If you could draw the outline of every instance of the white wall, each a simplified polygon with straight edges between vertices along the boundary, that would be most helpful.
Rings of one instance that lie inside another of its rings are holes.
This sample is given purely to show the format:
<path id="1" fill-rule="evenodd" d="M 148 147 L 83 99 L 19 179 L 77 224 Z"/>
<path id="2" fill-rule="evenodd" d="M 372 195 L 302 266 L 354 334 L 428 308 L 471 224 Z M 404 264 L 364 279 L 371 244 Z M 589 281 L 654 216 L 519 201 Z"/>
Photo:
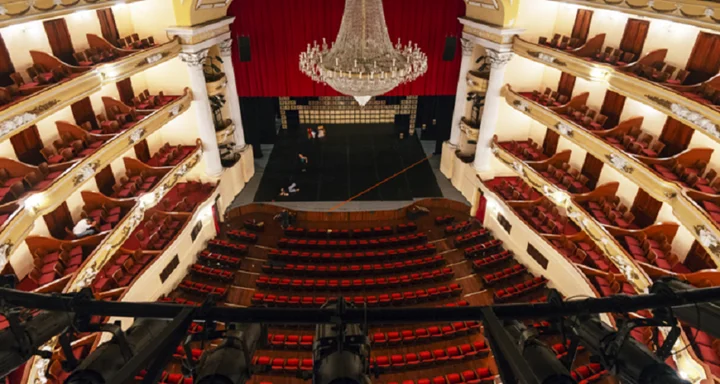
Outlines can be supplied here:
<path id="1" fill-rule="evenodd" d="M 29 51 L 34 50 L 40 51 L 48 53 L 52 53 L 42 21 L 32 21 L 26 23 L 14 25 L 0 29 L 0 33 L 10 54 L 16 72 L 21 73 L 27 81 L 29 78 L 25 70 L 33 64 Z"/>
<path id="2" fill-rule="evenodd" d="M 127 5 L 131 16 L 134 32 L 138 34 L 141 38 L 153 37 L 156 43 L 160 43 L 167 42 L 168 40 L 165 28 L 176 25 L 175 19 L 175 15 L 172 1 L 162 0 L 144 0 L 146 1 L 135 2 Z"/>

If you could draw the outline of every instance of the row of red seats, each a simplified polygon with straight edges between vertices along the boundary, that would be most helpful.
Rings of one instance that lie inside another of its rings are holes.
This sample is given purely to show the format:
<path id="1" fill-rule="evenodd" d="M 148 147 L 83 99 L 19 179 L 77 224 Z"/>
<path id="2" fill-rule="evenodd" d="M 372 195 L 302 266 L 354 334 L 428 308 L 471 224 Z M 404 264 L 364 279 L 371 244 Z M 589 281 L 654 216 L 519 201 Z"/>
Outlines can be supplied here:
<path id="1" fill-rule="evenodd" d="M 173 357 L 176 358 L 181 359 L 185 359 L 187 356 L 183 347 L 184 346 L 178 346 L 173 354 Z M 191 354 L 192 360 L 199 360 L 199 359 L 203 352 L 203 350 L 198 348 L 192 348 L 191 350 Z"/>
<path id="2" fill-rule="evenodd" d="M 465 232 L 471 229 L 473 225 L 473 221 L 469 220 L 467 220 L 457 224 L 445 226 L 445 234 L 448 235 L 457 234 Z"/>
<path id="3" fill-rule="evenodd" d="M 611 281 L 603 277 L 599 276 L 592 276 L 591 280 L 599 291 L 602 296 L 608 296 L 621 293 L 632 295 L 637 294 L 637 291 L 628 283 L 615 280 Z"/>
<path id="4" fill-rule="evenodd" d="M 241 259 L 237 257 L 229 256 L 217 253 L 214 253 L 208 250 L 202 250 L 199 255 L 199 259 L 203 261 L 218 264 L 225 266 L 229 268 L 239 268 L 241 263 Z"/>
<path id="5" fill-rule="evenodd" d="M 494 293 L 494 300 L 498 302 L 503 302 L 515 300 L 520 296 L 542 288 L 547 284 L 547 280 L 542 275 L 515 285 L 514 286 L 496 290 Z"/>
<path id="6" fill-rule="evenodd" d="M 511 279 L 520 275 L 527 272 L 527 268 L 520 264 L 515 264 L 514 266 L 506 268 L 500 271 L 493 273 L 483 275 L 483 280 L 484 284 L 489 285 L 493 285 L 498 284 Z"/>
<path id="7" fill-rule="evenodd" d="M 416 284 L 423 284 L 435 281 L 437 282 L 448 280 L 454 277 L 454 273 L 452 268 L 446 267 L 446 268 L 420 273 L 415 273 L 406 275 L 377 278 L 336 280 L 331 280 L 295 279 L 261 276 L 256 279 L 256 284 L 258 288 L 276 290 L 294 289 L 317 290 L 366 290 L 391 288 Z"/>
<path id="8" fill-rule="evenodd" d="M 435 256 L 380 264 L 364 264 L 344 266 L 307 265 L 283 264 L 265 264 L 261 267 L 264 273 L 277 273 L 291 275 L 298 275 L 309 276 L 313 275 L 328 276 L 339 276 L 365 274 L 375 274 L 398 273 L 420 269 L 437 267 L 445 264 L 445 258 L 441 255 L 435 255 Z"/>
<path id="9" fill-rule="evenodd" d="M 268 356 L 255 356 L 252 361 L 253 371 L 257 373 L 262 373 L 281 374 L 285 373 L 294 375 L 303 371 L 312 371 L 313 367 L 313 360 L 310 358 L 287 358 L 289 359 L 281 358 L 272 358 Z"/>
<path id="10" fill-rule="evenodd" d="M 434 244 L 423 244 L 421 245 L 383 251 L 349 252 L 336 252 L 332 253 L 328 252 L 304 252 L 272 249 L 267 253 L 268 258 L 274 260 L 302 261 L 307 262 L 333 262 L 360 261 L 360 259 L 375 259 L 367 261 L 384 261 L 390 259 L 394 259 L 432 254 L 437 250 Z"/>
<path id="11" fill-rule="evenodd" d="M 248 249 L 247 245 L 237 244 L 224 240 L 216 239 L 212 239 L 208 241 L 208 249 L 211 251 L 220 253 L 225 254 L 231 256 L 240 256 L 246 253 Z"/>
<path id="12" fill-rule="evenodd" d="M 412 244 L 427 242 L 427 236 L 421 232 L 416 234 L 397 236 L 366 240 L 315 240 L 295 239 L 281 238 L 278 242 L 278 247 L 283 248 L 316 249 L 363 249 L 382 248 L 395 247 Z"/>
<path id="13" fill-rule="evenodd" d="M 104 265 L 102 269 L 95 278 L 92 285 L 94 292 L 104 292 L 115 287 L 123 287 L 128 285 L 132 280 L 155 256 L 151 254 L 144 254 L 139 251 L 130 254 L 122 252 L 116 253 L 110 261 Z"/>
<path id="14" fill-rule="evenodd" d="M 467 234 L 463 235 L 455 236 L 454 243 L 457 248 L 462 247 L 468 244 L 476 243 L 485 239 L 491 233 L 487 229 L 483 228 L 482 229 L 473 231 Z"/>
<path id="15" fill-rule="evenodd" d="M 193 384 L 193 377 L 184 377 L 182 373 L 170 373 L 167 371 L 163 371 L 160 380 L 160 384 Z M 135 381 L 139 382 L 143 381 L 147 372 L 146 370 L 143 370 L 134 377 Z"/>
<path id="16" fill-rule="evenodd" d="M 707 363 L 711 371 L 716 376 L 720 376 L 720 342 L 705 332 L 691 327 L 687 327 L 686 333 L 691 340 L 694 340 L 694 348 L 700 358 L 706 363 Z"/>
<path id="17" fill-rule="evenodd" d="M 236 230 L 232 230 L 227 233 L 227 235 L 230 239 L 253 244 L 257 242 L 258 238 L 257 234 L 247 232 L 242 230 Z"/>
<path id="18" fill-rule="evenodd" d="M 557 343 L 551 346 L 551 348 L 556 354 L 556 358 L 560 359 L 564 358 L 568 353 L 568 349 L 570 345 L 570 340 L 569 340 L 565 343 L 567 344 Z M 578 345 L 577 350 L 578 352 L 582 351 L 586 348 L 582 345 Z"/>
<path id="19" fill-rule="evenodd" d="M 230 281 L 234 279 L 234 273 L 223 269 L 207 267 L 199 264 L 193 264 L 191 267 L 191 272 L 205 276 L 214 279 L 218 279 L 222 281 Z"/>
<path id="20" fill-rule="evenodd" d="M 579 367 L 570 372 L 573 379 L 583 384 L 587 384 L 596 382 L 608 374 L 608 371 L 604 369 L 600 364 L 595 363 L 591 363 Z"/>
<path id="21" fill-rule="evenodd" d="M 474 333 L 480 332 L 481 328 L 481 324 L 477 321 L 465 322 L 461 321 L 442 326 L 433 326 L 414 329 L 408 329 L 399 331 L 383 332 L 374 333 L 372 337 L 373 347 L 395 346 L 401 344 L 414 344 L 420 342 L 435 342 L 441 340 L 449 339 Z"/>
<path id="22" fill-rule="evenodd" d="M 447 214 L 449 215 L 439 216 L 435 217 L 435 225 L 441 226 L 442 225 L 448 225 L 452 223 L 455 219 L 455 216 L 451 215 Z"/>
<path id="23" fill-rule="evenodd" d="M 191 293 L 203 295 L 208 295 L 213 294 L 218 295 L 222 297 L 227 293 L 227 289 L 223 287 L 219 287 L 207 284 L 200 283 L 194 282 L 188 280 L 184 280 L 180 283 L 179 288 Z"/>
<path id="24" fill-rule="evenodd" d="M 284 230 L 285 235 L 291 237 L 329 238 L 356 238 L 380 236 L 386 236 L 394 233 L 392 226 L 372 227 L 353 229 L 343 229 L 321 228 L 306 228 L 290 226 Z"/>
<path id="25" fill-rule="evenodd" d="M 450 373 L 443 376 L 438 376 L 431 379 L 427 378 L 423 378 L 415 380 L 404 380 L 402 383 L 392 382 L 386 384 L 459 384 L 463 383 L 468 384 L 478 384 L 483 383 L 487 384 L 494 383 L 496 376 L 488 368 L 482 367 L 474 370 L 466 370 L 461 373 Z"/>
<path id="26" fill-rule="evenodd" d="M 370 306 L 408 305 L 416 304 L 417 302 L 443 300 L 452 296 L 459 296 L 462 291 L 462 287 L 457 284 L 452 284 L 448 286 L 440 286 L 436 288 L 421 289 L 416 291 L 397 292 L 388 294 L 365 296 L 345 297 L 346 300 L 360 306 L 366 304 Z M 279 296 L 272 294 L 255 293 L 251 299 L 253 305 L 283 306 L 294 307 L 318 307 L 328 302 L 334 302 L 337 298 L 320 296 L 315 297 L 309 296 Z"/>
<path id="27" fill-rule="evenodd" d="M 503 250 L 502 252 L 489 256 L 479 259 L 473 261 L 473 269 L 476 271 L 482 271 L 491 268 L 493 268 L 506 261 L 514 259 L 512 251 L 507 250 Z"/>
<path id="28" fill-rule="evenodd" d="M 486 242 L 469 247 L 464 249 L 464 254 L 466 258 L 472 259 L 480 257 L 484 257 L 488 255 L 498 253 L 502 246 L 503 242 L 498 239 L 493 239 Z"/>
<path id="29" fill-rule="evenodd" d="M 392 371 L 426 367 L 435 364 L 442 364 L 449 361 L 454 362 L 473 359 L 489 355 L 490 349 L 484 341 L 477 341 L 470 344 L 465 344 L 458 346 L 452 346 L 445 349 L 436 349 L 432 351 L 422 351 L 418 353 L 414 353 L 386 355 L 371 357 L 370 362 L 371 367 L 376 367 L 382 371 Z"/>
<path id="30" fill-rule="evenodd" d="M 199 306 L 201 303 L 190 300 L 185 299 L 183 298 L 179 298 L 163 297 L 158 300 L 158 302 L 165 303 L 170 303 L 186 305 L 193 306 Z"/>

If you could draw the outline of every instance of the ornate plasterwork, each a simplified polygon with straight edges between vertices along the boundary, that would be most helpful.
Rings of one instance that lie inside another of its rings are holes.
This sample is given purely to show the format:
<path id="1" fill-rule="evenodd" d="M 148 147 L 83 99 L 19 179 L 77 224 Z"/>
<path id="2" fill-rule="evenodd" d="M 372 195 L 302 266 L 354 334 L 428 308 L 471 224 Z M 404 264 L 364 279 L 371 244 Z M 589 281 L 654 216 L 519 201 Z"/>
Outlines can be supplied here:
<path id="1" fill-rule="evenodd" d="M 474 53 L 473 52 L 475 45 L 473 42 L 468 39 L 464 38 L 461 38 L 462 54 L 464 56 L 470 56 Z"/>
<path id="2" fill-rule="evenodd" d="M 573 135 L 573 128 L 567 124 L 560 122 L 555 126 L 558 131 L 565 136 L 570 137 L 574 136 Z"/>
<path id="3" fill-rule="evenodd" d="M 497 1 L 498 0 L 464 0 L 467 5 L 472 6 L 478 6 L 484 8 L 497 10 L 499 9 L 499 5 Z"/>
<path id="4" fill-rule="evenodd" d="M 189 66 L 193 68 L 201 68 L 204 64 L 208 54 L 208 49 L 205 49 L 198 52 L 181 52 L 179 55 L 180 59 Z"/>
<path id="5" fill-rule="evenodd" d="M 141 128 L 133 132 L 128 139 L 130 144 L 132 145 L 137 143 L 141 141 L 144 136 L 146 132 L 145 128 Z"/>
<path id="6" fill-rule="evenodd" d="M 61 101 L 56 99 L 47 102 L 41 105 L 39 105 L 29 110 L 4 121 L 0 122 L 0 136 L 3 136 L 33 121 L 38 118 L 38 115 L 50 109 Z"/>
<path id="7" fill-rule="evenodd" d="M 513 52 L 501 52 L 490 48 L 486 48 L 486 53 L 488 62 L 489 62 L 492 69 L 500 69 L 504 68 L 507 63 L 511 60 L 513 56 Z"/>
<path id="8" fill-rule="evenodd" d="M 1 245 L 0 246 L 0 271 L 5 267 L 9 260 L 9 255 L 12 248 L 12 243 L 8 242 L 7 242 Z"/>
<path id="9" fill-rule="evenodd" d="M 541 61 L 550 64 L 552 64 L 563 67 L 567 65 L 565 62 L 559 60 L 555 57 L 551 55 L 547 54 L 543 52 L 532 51 L 528 50 L 527 53 L 530 56 L 536 58 Z"/>
<path id="10" fill-rule="evenodd" d="M 611 153 L 607 155 L 606 154 L 606 158 L 613 167 L 626 173 L 633 173 L 634 169 L 625 158 L 622 157 L 615 153 Z"/>
<path id="11" fill-rule="evenodd" d="M 232 52 L 232 46 L 233 42 L 232 38 L 221 41 L 218 45 L 220 51 L 220 55 L 223 57 L 230 57 Z"/>
<path id="12" fill-rule="evenodd" d="M 715 235 L 703 225 L 697 225 L 694 229 L 697 235 L 698 240 L 702 246 L 711 250 L 716 254 L 720 253 L 719 241 Z"/>
<path id="13" fill-rule="evenodd" d="M 73 185 L 77 187 L 84 182 L 92 177 L 95 173 L 99 166 L 99 161 L 96 161 L 89 163 L 79 169 L 77 174 L 73 178 Z"/>
<path id="14" fill-rule="evenodd" d="M 531 110 L 529 105 L 526 101 L 522 100 L 514 100 L 513 102 L 513 106 L 519 110 L 528 114 Z"/>

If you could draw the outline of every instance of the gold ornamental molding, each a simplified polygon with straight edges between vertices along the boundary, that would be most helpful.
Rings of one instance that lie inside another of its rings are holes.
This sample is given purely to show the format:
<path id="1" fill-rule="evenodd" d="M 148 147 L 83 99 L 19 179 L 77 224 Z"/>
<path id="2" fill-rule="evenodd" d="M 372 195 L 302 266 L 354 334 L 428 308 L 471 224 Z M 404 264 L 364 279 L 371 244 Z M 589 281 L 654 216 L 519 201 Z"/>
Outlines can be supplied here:
<path id="1" fill-rule="evenodd" d="M 557 2 L 577 5 L 592 8 L 612 10 L 624 13 L 632 14 L 675 22 L 713 30 L 717 31 L 720 30 L 720 5 L 711 1 L 691 0 L 679 0 L 675 1 L 659 0 L 551 0 Z"/>
<path id="2" fill-rule="evenodd" d="M 652 283 L 647 275 L 617 242 L 615 238 L 611 235 L 581 207 L 575 203 L 569 194 L 550 183 L 535 170 L 500 146 L 493 140 L 491 144 L 491 149 L 496 158 L 506 165 L 529 185 L 548 198 L 556 205 L 565 208 L 568 217 L 576 223 L 581 230 L 588 234 L 589 238 L 593 240 L 608 258 L 628 280 L 639 293 L 647 292 Z"/>
<path id="3" fill-rule="evenodd" d="M 49 187 L 43 191 L 35 193 L 25 198 L 20 206 L 0 228 L 0 261 L 8 259 L 17 245 L 21 243 L 33 227 L 35 220 L 55 209 L 66 200 L 84 183 L 135 145 L 146 138 L 172 120 L 189 109 L 192 99 L 191 91 L 187 88 L 183 96 L 153 113 L 131 128 L 109 140 L 97 151 L 71 166 L 55 179 Z"/>
<path id="4" fill-rule="evenodd" d="M 208 91 L 208 96 L 215 96 L 224 93 L 227 85 L 227 79 L 224 72 L 221 77 L 217 80 L 206 83 L 207 93 Z"/>
<path id="5" fill-rule="evenodd" d="M 193 26 L 174 26 L 166 29 L 167 34 L 172 38 L 175 37 L 179 38 L 182 45 L 196 45 L 205 42 L 215 41 L 220 39 L 224 40 L 230 38 L 230 24 L 234 21 L 235 17 L 228 16 Z"/>
<path id="6" fill-rule="evenodd" d="M 568 53 L 558 51 L 551 48 L 531 43 L 516 36 L 513 45 L 513 52 L 523 57 L 590 81 L 607 83 L 609 89 L 640 102 L 682 122 L 720 143 L 720 111 L 711 107 L 685 97 L 675 91 L 652 82 L 623 73 L 608 65 L 592 62 Z"/>
<path id="7" fill-rule="evenodd" d="M 720 230 L 710 216 L 691 198 L 685 193 L 685 189 L 676 183 L 667 181 L 661 178 L 647 165 L 635 157 L 618 150 L 614 147 L 570 120 L 565 119 L 560 115 L 550 109 L 524 97 L 513 91 L 508 84 L 501 92 L 509 105 L 571 141 L 608 165 L 614 168 L 656 199 L 669 204 L 680 224 L 688 228 L 702 246 L 708 251 L 716 265 L 720 267 Z"/>
<path id="8" fill-rule="evenodd" d="M 483 73 L 478 72 L 474 70 L 468 72 L 466 80 L 468 88 L 468 92 L 479 92 L 484 93 L 487 91 L 488 83 L 488 78 L 489 72 Z"/>
<path id="9" fill-rule="evenodd" d="M 132 3 L 142 0 L 52 0 L 0 0 L 0 28 L 16 24 L 25 23 L 31 21 L 51 18 L 55 18 L 76 12 L 100 9 L 111 7 L 115 5 Z"/>
<path id="10" fill-rule="evenodd" d="M 150 49 L 135 53 L 113 62 L 97 66 L 72 80 L 66 81 L 49 87 L 6 109 L 0 111 L 0 141 L 6 140 L 29 126 L 74 103 L 100 90 L 104 85 L 113 84 L 128 77 L 176 57 L 180 51 L 180 45 L 176 39 L 169 42 Z"/>
<path id="11" fill-rule="evenodd" d="M 184 178 L 186 174 L 200 162 L 202 157 L 202 144 L 198 138 L 196 147 L 190 155 L 166 174 L 152 190 L 138 198 L 136 204 L 121 221 L 103 240 L 85 262 L 79 271 L 72 278 L 66 288 L 65 292 L 76 292 L 85 287 L 89 287 L 96 276 L 131 235 L 136 228 L 145 218 L 145 212 L 159 203 L 172 188 Z"/>
<path id="12" fill-rule="evenodd" d="M 234 123 L 230 123 L 227 127 L 221 130 L 216 132 L 217 141 L 221 144 L 234 137 L 235 127 Z"/>

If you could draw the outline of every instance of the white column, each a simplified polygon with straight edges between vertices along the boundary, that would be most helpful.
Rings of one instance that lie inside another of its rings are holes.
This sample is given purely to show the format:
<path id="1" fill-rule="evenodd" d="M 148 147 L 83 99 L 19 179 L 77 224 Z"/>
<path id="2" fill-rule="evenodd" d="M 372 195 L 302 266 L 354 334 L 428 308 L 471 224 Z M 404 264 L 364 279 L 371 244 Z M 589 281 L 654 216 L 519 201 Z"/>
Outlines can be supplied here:
<path id="1" fill-rule="evenodd" d="M 449 141 L 451 145 L 457 147 L 459 144 L 460 135 L 461 131 L 460 126 L 460 122 L 465 114 L 467 103 L 467 89 L 468 85 L 467 80 L 467 76 L 472 64 L 472 55 L 474 47 L 474 43 L 467 39 L 461 37 L 462 53 L 462 57 L 460 71 L 460 75 L 457 87 L 455 105 L 452 119 L 451 132 Z"/>
<path id="2" fill-rule="evenodd" d="M 498 122 L 500 103 L 503 102 L 500 92 L 504 84 L 505 71 L 507 64 L 513 56 L 512 52 L 500 52 L 492 49 L 486 48 L 486 55 L 491 66 L 484 107 L 479 130 L 479 134 L 474 163 L 474 168 L 479 171 L 487 170 L 489 168 L 490 144 L 495 133 Z"/>
<path id="3" fill-rule="evenodd" d="M 187 64 L 191 83 L 191 88 L 193 95 L 193 104 L 196 110 L 196 116 L 198 132 L 203 144 L 203 155 L 205 159 L 207 173 L 211 176 L 218 176 L 222 174 L 223 168 L 221 163 L 216 133 L 213 121 L 211 108 L 203 69 L 203 66 L 209 50 L 205 49 L 198 52 L 184 52 L 180 53 L 181 60 Z"/>
<path id="4" fill-rule="evenodd" d="M 227 83 L 226 88 L 226 97 L 232 121 L 235 128 L 234 137 L 237 150 L 245 147 L 246 144 L 242 122 L 242 118 L 233 65 L 232 63 L 231 50 L 233 42 L 232 38 L 220 42 L 219 46 L 220 50 L 220 55 L 223 61 L 223 68 L 226 78 Z"/>

